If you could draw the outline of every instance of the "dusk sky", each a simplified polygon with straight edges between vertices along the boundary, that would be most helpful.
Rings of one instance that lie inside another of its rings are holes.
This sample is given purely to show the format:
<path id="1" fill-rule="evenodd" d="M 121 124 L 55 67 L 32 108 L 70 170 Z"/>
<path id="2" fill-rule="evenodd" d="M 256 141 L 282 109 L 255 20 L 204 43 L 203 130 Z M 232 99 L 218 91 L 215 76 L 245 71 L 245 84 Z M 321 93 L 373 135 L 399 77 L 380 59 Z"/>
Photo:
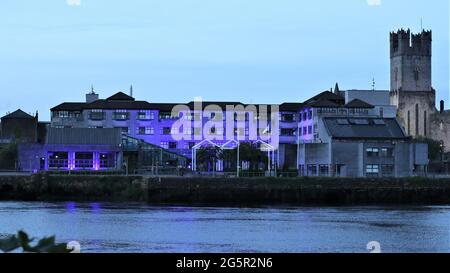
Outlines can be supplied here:
<path id="1" fill-rule="evenodd" d="M 320 91 L 328 89 L 338 81 L 341 89 L 371 89 L 374 77 L 377 89 L 389 89 L 389 32 L 402 27 L 420 31 L 422 17 L 424 28 L 433 30 L 433 84 L 437 92 L 437 99 L 445 99 L 449 106 L 449 0 L 320 0 L 310 1 L 288 0 L 33 0 L 2 0 L 0 4 L 0 86 L 1 90 L 0 115 L 20 108 L 27 112 L 39 111 L 42 120 L 49 120 L 49 108 L 67 101 L 83 101 L 92 83 L 102 99 L 118 91 L 128 91 L 130 84 L 134 85 L 134 94 L 137 99 L 152 102 L 187 102 L 200 95 L 204 100 L 227 100 L 257 103 L 300 102 Z"/>

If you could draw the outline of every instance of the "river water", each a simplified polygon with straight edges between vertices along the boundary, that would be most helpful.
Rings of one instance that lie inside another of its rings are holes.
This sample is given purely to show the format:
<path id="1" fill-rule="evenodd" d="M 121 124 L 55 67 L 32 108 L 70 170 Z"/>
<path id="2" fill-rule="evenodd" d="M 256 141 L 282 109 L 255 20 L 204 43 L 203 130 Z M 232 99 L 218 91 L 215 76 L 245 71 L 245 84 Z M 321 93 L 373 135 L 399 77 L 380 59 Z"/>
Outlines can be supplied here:
<path id="1" fill-rule="evenodd" d="M 450 206 L 440 207 L 328 207 L 321 208 L 311 207 L 282 208 L 278 207 L 262 208 L 209 208 L 187 207 L 159 207 L 137 204 L 79 203 L 0 202 L 0 238 L 22 229 L 36 238 L 55 234 L 58 242 L 79 241 L 82 252 L 224 252 L 228 253 L 253 252 L 285 252 L 289 253 L 318 252 L 368 252 L 367 244 L 373 241 L 380 242 L 381 252 L 450 252 Z"/>

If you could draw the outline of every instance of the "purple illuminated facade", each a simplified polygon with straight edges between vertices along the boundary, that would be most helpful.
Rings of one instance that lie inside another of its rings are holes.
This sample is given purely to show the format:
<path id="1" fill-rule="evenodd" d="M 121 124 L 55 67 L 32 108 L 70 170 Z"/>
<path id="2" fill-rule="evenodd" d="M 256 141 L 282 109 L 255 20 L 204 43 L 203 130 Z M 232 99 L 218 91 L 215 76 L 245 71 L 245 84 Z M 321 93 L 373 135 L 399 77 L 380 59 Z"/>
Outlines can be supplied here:
<path id="1" fill-rule="evenodd" d="M 80 103 L 63 103 L 51 109 L 52 118 L 51 123 L 51 128 L 115 128 L 129 136 L 188 158 L 192 157 L 192 148 L 206 140 L 205 134 L 209 133 L 208 137 L 214 136 L 213 142 L 220 146 L 224 144 L 231 139 L 227 133 L 227 125 L 232 125 L 234 132 L 232 138 L 241 142 L 268 141 L 260 135 L 265 129 L 271 131 L 271 124 L 272 118 L 277 119 L 278 133 L 276 147 L 275 165 L 293 168 L 298 168 L 298 145 L 304 143 L 320 143 L 322 134 L 319 130 L 323 117 L 334 116 L 368 116 L 373 115 L 374 106 L 358 100 L 346 103 L 343 93 L 338 90 L 334 92 L 326 91 L 302 103 L 284 103 L 277 106 L 277 112 L 274 116 L 269 107 L 267 123 L 257 122 L 256 136 L 252 135 L 252 125 L 250 121 L 255 119 L 259 121 L 257 116 L 246 108 L 251 106 L 235 102 L 202 102 L 200 110 L 195 106 L 197 102 L 181 103 L 151 103 L 144 101 L 137 101 L 131 96 L 120 92 L 106 99 L 99 99 L 99 95 L 93 91 L 86 95 L 86 102 Z M 215 121 L 217 128 L 204 128 L 208 123 L 214 120 L 216 114 L 208 108 L 212 106 L 217 106 L 225 113 L 221 119 Z M 227 122 L 228 113 L 227 106 L 237 107 L 242 106 L 241 111 L 233 111 L 241 114 L 245 117 L 240 119 L 235 117 L 232 123 Z M 174 117 L 173 110 L 175 106 L 182 106 L 187 107 L 188 111 L 182 111 Z M 185 124 L 179 128 L 173 125 L 183 119 Z M 261 110 L 257 104 L 256 109 Z"/>

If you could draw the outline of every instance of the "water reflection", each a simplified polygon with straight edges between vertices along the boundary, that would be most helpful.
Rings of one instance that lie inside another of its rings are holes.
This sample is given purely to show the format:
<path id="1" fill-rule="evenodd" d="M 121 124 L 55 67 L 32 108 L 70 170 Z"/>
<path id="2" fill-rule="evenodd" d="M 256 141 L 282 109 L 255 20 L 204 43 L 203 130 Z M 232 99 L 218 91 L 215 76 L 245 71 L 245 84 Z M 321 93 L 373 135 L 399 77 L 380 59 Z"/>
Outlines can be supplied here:
<path id="1" fill-rule="evenodd" d="M 22 228 L 36 238 L 55 234 L 59 240 L 66 241 L 76 240 L 82 244 L 82 251 L 93 252 L 367 252 L 367 244 L 372 241 L 380 242 L 383 252 L 449 252 L 449 225 L 450 207 L 394 207 L 302 208 L 200 208 L 178 207 L 155 207 L 138 204 L 71 203 L 42 203 L 0 202 L 0 234 L 12 234 Z"/>

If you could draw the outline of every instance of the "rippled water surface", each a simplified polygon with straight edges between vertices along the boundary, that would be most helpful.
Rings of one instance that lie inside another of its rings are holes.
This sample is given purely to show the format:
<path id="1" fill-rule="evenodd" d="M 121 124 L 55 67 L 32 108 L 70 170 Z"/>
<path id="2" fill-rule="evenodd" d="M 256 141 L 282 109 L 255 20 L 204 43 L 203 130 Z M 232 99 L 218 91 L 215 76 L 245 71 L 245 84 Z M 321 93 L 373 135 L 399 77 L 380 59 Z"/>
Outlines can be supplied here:
<path id="1" fill-rule="evenodd" d="M 179 207 L 158 207 L 136 204 L 71 203 L 0 202 L 0 236 L 12 234 L 21 228 L 34 237 L 56 235 L 58 241 L 66 242 L 75 240 L 80 242 L 83 252 L 295 252 L 367 252 L 367 243 L 371 241 L 379 241 L 382 252 L 449 252 L 450 207 L 375 207 L 315 208 L 306 207 L 298 208 L 213 208 Z"/>

